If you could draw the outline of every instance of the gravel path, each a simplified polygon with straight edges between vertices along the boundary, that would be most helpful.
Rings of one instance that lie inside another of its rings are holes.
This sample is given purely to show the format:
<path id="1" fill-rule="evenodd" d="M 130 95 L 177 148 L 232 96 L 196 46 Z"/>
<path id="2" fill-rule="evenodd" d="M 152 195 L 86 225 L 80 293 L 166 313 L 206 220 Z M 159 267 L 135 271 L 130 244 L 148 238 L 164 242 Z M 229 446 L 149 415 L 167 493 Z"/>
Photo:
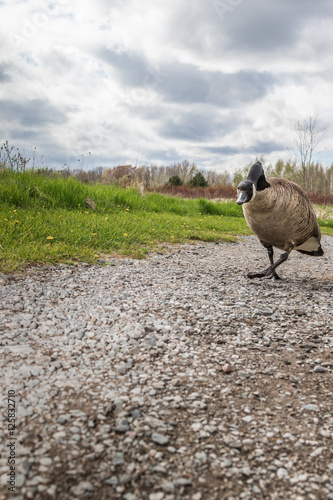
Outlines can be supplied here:
<path id="1" fill-rule="evenodd" d="M 2 499 L 105 499 L 144 500 L 333 499 L 333 337 L 332 311 L 333 307 L 333 238 L 326 236 L 323 240 L 324 258 L 311 258 L 293 252 L 289 261 L 279 268 L 284 281 L 248 280 L 245 273 L 269 266 L 266 252 L 255 237 L 248 237 L 236 244 L 198 244 L 168 247 L 165 254 L 153 254 L 147 260 L 111 259 L 102 266 L 59 266 L 53 269 L 30 270 L 26 275 L 1 280 L 0 341 L 2 378 L 0 429 L 3 443 L 0 466 Z M 7 417 L 7 391 L 16 402 L 16 430 L 9 436 Z M 15 454 L 15 493 L 8 497 L 9 456 Z"/>

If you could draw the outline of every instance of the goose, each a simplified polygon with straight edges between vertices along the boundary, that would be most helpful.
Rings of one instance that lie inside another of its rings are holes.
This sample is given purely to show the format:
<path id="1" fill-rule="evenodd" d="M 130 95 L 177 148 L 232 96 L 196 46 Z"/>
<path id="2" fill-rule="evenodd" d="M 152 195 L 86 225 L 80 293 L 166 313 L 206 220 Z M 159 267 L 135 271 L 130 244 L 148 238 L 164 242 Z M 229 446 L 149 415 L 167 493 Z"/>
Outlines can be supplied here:
<path id="1" fill-rule="evenodd" d="M 321 246 L 321 233 L 317 219 L 308 197 L 301 187 L 295 183 L 281 178 L 270 178 L 266 179 L 261 162 L 256 162 L 250 169 L 246 180 L 240 183 L 237 190 L 238 197 L 236 203 L 242 206 L 243 212 L 248 225 L 258 237 L 261 243 L 267 250 L 271 266 L 264 271 L 252 272 L 247 275 L 250 279 L 256 278 L 269 277 L 275 280 L 281 279 L 275 269 L 288 259 L 290 253 L 294 249 L 304 254 L 321 257 L 324 253 Z M 275 263 L 273 257 L 273 247 L 285 251 Z"/>

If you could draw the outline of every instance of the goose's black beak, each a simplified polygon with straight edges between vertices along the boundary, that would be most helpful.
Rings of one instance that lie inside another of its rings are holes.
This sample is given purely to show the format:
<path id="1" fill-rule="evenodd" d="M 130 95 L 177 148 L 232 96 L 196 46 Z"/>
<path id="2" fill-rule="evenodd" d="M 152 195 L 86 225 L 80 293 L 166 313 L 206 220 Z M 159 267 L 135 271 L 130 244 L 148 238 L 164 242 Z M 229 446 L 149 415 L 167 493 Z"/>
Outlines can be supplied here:
<path id="1" fill-rule="evenodd" d="M 245 180 L 240 183 L 237 189 L 238 197 L 236 201 L 237 204 L 241 205 L 248 202 L 252 199 L 253 195 L 253 185 L 251 181 L 247 180 Z"/>
<path id="2" fill-rule="evenodd" d="M 242 204 L 247 202 L 248 200 L 248 193 L 245 191 L 239 191 L 238 193 L 238 197 L 236 201 L 237 204 L 242 205 Z"/>

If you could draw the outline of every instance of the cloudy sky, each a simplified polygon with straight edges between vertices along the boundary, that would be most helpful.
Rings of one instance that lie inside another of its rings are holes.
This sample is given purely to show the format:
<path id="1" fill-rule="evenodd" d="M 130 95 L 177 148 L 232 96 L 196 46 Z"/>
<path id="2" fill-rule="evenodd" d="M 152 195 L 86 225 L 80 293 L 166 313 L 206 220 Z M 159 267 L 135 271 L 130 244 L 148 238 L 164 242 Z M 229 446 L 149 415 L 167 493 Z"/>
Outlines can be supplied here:
<path id="1" fill-rule="evenodd" d="M 288 157 L 293 141 L 295 122 L 318 113 L 319 127 L 327 129 L 320 160 L 329 166 L 333 160 L 332 126 L 333 112 L 333 2 L 329 0 L 182 0 L 18 0 L 0 0 L 0 141 L 7 140 L 29 156 L 34 147 L 46 165 L 54 167 L 82 165 L 86 168 L 124 164 L 169 164 L 187 159 L 200 167 L 233 171 L 263 154 L 269 162 Z"/>

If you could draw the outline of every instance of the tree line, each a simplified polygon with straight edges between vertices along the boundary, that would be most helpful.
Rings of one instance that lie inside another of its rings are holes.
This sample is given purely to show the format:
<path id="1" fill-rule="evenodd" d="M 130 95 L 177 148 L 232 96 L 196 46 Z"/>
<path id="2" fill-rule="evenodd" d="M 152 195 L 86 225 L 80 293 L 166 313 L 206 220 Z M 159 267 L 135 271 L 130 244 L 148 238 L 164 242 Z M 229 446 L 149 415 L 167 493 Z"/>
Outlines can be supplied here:
<path id="1" fill-rule="evenodd" d="M 15 171 L 22 172 L 31 165 L 34 170 L 44 175 L 53 175 L 74 176 L 83 183 L 96 182 L 118 185 L 122 187 L 133 186 L 141 190 L 154 190 L 174 193 L 178 192 L 190 197 L 191 189 L 210 189 L 212 197 L 217 191 L 211 188 L 221 188 L 221 193 L 225 193 L 226 197 L 233 197 L 239 182 L 245 179 L 251 165 L 256 161 L 261 161 L 267 177 L 281 177 L 299 184 L 309 194 L 333 197 L 333 162 L 329 168 L 314 159 L 318 154 L 318 148 L 322 142 L 327 130 L 319 128 L 318 114 L 304 120 L 296 122 L 293 141 L 294 145 L 294 150 L 289 159 L 278 159 L 274 164 L 266 162 L 265 158 L 261 156 L 242 168 L 238 169 L 232 174 L 227 171 L 217 172 L 213 169 L 205 170 L 186 160 L 166 166 L 146 165 L 137 166 L 129 165 L 120 165 L 108 168 L 99 167 L 89 170 L 64 168 L 56 171 L 48 168 L 38 168 L 36 148 L 33 150 L 31 159 L 24 156 L 6 141 L 0 148 L 0 169 L 5 168 Z"/>
<path id="2" fill-rule="evenodd" d="M 74 176 L 83 183 L 98 182 L 117 185 L 122 187 L 135 186 L 147 190 L 159 189 L 167 185 L 176 186 L 203 187 L 208 186 L 227 186 L 236 188 L 241 180 L 245 179 L 252 163 L 259 160 L 263 165 L 267 177 L 281 177 L 295 182 L 304 188 L 307 192 L 317 194 L 333 194 L 333 163 L 329 168 L 318 162 L 312 162 L 307 165 L 299 163 L 296 159 L 278 159 L 275 164 L 269 163 L 261 156 L 242 168 L 237 169 L 232 175 L 229 171 L 218 172 L 211 170 L 201 169 L 187 160 L 169 165 L 163 166 L 152 165 L 146 166 L 121 165 L 108 168 L 98 167 L 90 170 L 63 168 L 58 170 L 34 166 L 35 171 L 44 175 L 51 175 L 55 173 L 65 176 Z M 10 162 L 0 155 L 0 167 L 23 172 L 28 165 L 28 160 L 17 152 L 10 158 Z"/>
<path id="3" fill-rule="evenodd" d="M 318 162 L 311 162 L 311 164 L 306 166 L 299 165 L 296 160 L 286 160 L 278 159 L 274 165 L 271 163 L 267 164 L 264 158 L 262 157 L 255 159 L 262 162 L 265 172 L 266 177 L 280 177 L 299 184 L 306 192 L 316 194 L 333 194 L 333 162 L 330 167 L 326 167 Z M 247 173 L 252 163 L 243 168 L 236 170 L 233 180 L 234 185 L 236 186 L 247 177 Z"/>

